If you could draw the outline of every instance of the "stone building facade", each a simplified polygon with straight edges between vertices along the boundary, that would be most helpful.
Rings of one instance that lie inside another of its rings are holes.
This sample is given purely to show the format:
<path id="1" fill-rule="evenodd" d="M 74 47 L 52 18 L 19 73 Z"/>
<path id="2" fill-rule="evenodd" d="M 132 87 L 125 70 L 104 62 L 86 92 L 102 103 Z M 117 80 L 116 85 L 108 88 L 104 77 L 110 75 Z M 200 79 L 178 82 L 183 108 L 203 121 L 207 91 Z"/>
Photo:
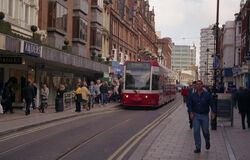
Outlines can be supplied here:
<path id="1" fill-rule="evenodd" d="M 5 15 L 5 21 L 9 22 L 13 25 L 11 25 L 12 31 L 13 32 L 28 38 L 32 37 L 32 33 L 30 27 L 33 25 L 37 26 L 38 24 L 38 17 L 39 5 L 38 0 L 0 0 L 0 11 L 2 11 Z"/>

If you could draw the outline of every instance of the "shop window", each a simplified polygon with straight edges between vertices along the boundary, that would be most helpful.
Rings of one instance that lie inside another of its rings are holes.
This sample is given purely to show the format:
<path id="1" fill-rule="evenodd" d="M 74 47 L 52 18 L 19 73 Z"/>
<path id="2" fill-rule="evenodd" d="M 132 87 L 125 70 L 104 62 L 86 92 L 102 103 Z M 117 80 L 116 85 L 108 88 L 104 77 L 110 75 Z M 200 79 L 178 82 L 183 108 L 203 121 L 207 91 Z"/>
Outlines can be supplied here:
<path id="1" fill-rule="evenodd" d="M 48 27 L 55 28 L 61 30 L 65 32 L 67 32 L 67 20 L 68 12 L 67 8 L 63 6 L 57 2 L 49 2 L 48 13 Z"/>
<path id="2" fill-rule="evenodd" d="M 11 69 L 9 71 L 9 78 L 14 79 L 17 81 L 15 82 L 17 83 L 13 84 L 13 88 L 15 93 L 15 102 L 22 102 L 23 94 L 22 96 L 22 91 L 23 87 L 25 87 L 27 82 L 26 77 L 25 79 L 26 75 L 26 74 L 25 70 Z"/>

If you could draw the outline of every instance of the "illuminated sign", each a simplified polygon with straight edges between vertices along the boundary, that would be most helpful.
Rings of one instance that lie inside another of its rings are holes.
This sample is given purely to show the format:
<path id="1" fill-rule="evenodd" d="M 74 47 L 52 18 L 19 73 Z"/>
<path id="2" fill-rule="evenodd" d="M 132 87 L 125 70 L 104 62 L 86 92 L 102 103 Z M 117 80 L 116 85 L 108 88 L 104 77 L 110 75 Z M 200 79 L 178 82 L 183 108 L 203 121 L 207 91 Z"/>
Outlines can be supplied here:
<path id="1" fill-rule="evenodd" d="M 140 70 L 147 70 L 151 69 L 151 63 L 145 62 L 144 63 L 138 62 L 140 63 L 136 62 L 128 62 L 126 65 L 126 69 L 129 70 L 139 69 Z"/>
<path id="2" fill-rule="evenodd" d="M 24 54 L 37 57 L 41 57 L 42 49 L 42 47 L 40 45 L 36 44 L 26 41 L 22 41 L 21 44 L 21 53 L 25 53 Z"/>

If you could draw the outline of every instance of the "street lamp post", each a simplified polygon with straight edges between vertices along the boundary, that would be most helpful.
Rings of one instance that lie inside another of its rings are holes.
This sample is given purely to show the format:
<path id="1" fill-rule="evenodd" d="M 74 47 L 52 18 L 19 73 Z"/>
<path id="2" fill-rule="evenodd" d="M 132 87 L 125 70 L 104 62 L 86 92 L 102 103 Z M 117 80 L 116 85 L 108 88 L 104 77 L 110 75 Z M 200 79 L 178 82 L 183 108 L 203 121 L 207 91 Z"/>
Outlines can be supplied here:
<path id="1" fill-rule="evenodd" d="M 215 27 L 216 31 L 216 50 L 215 54 L 216 53 L 214 57 L 214 63 L 216 62 L 216 58 L 218 55 L 218 46 L 219 38 L 218 40 L 219 36 L 219 0 L 217 0 L 217 4 L 216 19 L 216 23 Z M 217 113 L 217 102 L 216 87 L 216 79 L 217 81 L 216 73 L 216 69 L 214 66 L 214 78 L 213 91 L 213 95 L 215 102 L 215 110 Z M 214 120 L 211 120 L 211 126 L 212 130 L 216 130 L 217 128 L 217 115 Z"/>

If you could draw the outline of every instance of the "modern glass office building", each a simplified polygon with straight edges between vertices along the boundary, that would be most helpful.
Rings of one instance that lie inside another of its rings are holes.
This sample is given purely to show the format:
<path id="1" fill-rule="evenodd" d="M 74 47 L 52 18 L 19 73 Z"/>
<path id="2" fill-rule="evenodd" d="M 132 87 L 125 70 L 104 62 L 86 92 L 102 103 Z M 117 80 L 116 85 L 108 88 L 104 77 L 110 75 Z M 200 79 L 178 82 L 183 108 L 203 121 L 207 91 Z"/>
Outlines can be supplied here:
<path id="1" fill-rule="evenodd" d="M 194 45 L 191 46 L 187 45 L 174 45 L 172 51 L 172 69 L 176 71 L 191 70 L 196 64 L 196 46 Z"/>

